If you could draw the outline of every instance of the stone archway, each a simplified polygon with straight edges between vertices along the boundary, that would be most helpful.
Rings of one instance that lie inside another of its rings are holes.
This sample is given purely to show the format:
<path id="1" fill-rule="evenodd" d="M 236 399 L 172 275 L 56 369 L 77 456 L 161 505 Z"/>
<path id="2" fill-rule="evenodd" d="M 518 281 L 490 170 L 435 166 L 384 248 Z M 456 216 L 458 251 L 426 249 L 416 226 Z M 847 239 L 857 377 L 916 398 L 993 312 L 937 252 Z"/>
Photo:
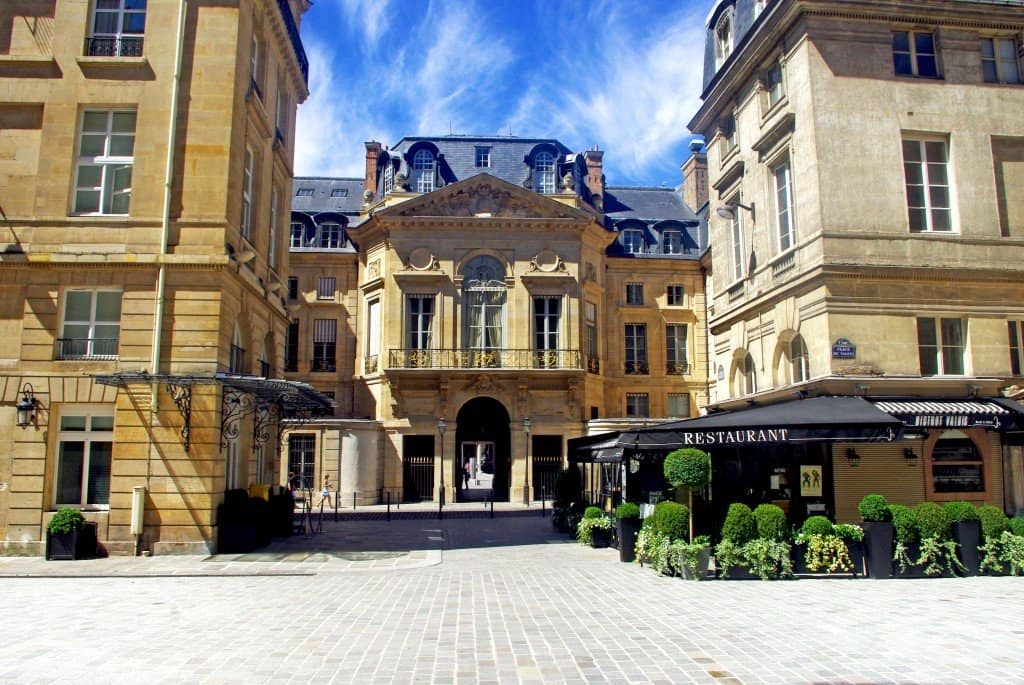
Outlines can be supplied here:
<path id="1" fill-rule="evenodd" d="M 456 494 L 455 501 L 474 501 L 492 497 L 498 501 L 509 501 L 511 454 L 510 418 L 507 410 L 502 403 L 492 397 L 480 396 L 467 401 L 458 412 L 455 451 L 451 466 L 452 481 Z"/>

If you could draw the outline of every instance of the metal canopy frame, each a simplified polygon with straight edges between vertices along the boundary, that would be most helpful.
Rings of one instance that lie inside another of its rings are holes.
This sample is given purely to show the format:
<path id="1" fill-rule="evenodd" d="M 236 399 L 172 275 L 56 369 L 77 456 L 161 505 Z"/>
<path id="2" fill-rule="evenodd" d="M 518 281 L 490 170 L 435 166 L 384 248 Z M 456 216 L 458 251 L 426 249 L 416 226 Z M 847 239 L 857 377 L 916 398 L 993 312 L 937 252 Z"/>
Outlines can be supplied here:
<path id="1" fill-rule="evenodd" d="M 137 385 L 165 384 L 183 420 L 180 432 L 184 450 L 190 452 L 190 440 L 192 387 L 199 385 L 221 385 L 223 389 L 221 412 L 221 449 L 226 448 L 229 442 L 238 438 L 242 419 L 253 414 L 253 440 L 256 447 L 264 445 L 269 439 L 272 426 L 276 427 L 278 441 L 282 439 L 281 420 L 286 418 L 301 425 L 309 421 L 315 410 L 330 409 L 333 405 L 330 399 L 322 395 L 308 384 L 287 380 L 218 372 L 211 376 L 202 375 L 150 374 L 144 371 L 94 375 L 97 384 L 120 388 Z"/>

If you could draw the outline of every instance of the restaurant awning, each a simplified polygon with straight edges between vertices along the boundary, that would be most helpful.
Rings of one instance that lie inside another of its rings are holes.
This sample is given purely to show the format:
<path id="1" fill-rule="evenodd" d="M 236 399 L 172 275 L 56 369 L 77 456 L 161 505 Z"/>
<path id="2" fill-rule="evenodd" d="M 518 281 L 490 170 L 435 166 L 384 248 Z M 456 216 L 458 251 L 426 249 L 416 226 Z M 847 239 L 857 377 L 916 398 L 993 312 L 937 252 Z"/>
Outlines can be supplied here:
<path id="1" fill-rule="evenodd" d="M 902 420 L 908 428 L 970 428 L 979 427 L 995 430 L 1004 430 L 1021 426 L 1024 418 L 1024 407 L 1015 401 L 998 398 L 984 398 L 965 400 L 927 399 L 912 398 L 904 399 L 887 399 L 871 400 L 877 408 Z"/>
<path id="2" fill-rule="evenodd" d="M 901 433 L 903 422 L 879 409 L 862 397 L 818 397 L 730 411 L 643 428 L 570 441 L 570 458 L 579 461 L 608 461 L 617 447 L 627 454 L 633 451 L 661 451 L 687 447 L 698 447 L 703 449 L 819 441 L 886 441 L 896 439 Z"/>

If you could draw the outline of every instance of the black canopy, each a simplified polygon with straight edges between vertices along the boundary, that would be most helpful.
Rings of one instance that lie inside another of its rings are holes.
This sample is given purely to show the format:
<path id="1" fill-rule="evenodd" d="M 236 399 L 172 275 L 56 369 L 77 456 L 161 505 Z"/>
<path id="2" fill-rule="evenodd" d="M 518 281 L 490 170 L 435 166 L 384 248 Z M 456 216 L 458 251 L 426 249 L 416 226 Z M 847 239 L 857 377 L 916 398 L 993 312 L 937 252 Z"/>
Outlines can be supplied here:
<path id="1" fill-rule="evenodd" d="M 664 450 L 690 446 L 706 448 L 816 441 L 877 441 L 894 440 L 900 433 L 904 423 L 859 397 L 817 397 L 746 409 L 722 412 L 701 417 L 570 441 L 570 456 L 576 461 L 616 461 L 623 453 L 615 454 L 614 448 L 618 447 L 627 452 L 635 450 Z"/>

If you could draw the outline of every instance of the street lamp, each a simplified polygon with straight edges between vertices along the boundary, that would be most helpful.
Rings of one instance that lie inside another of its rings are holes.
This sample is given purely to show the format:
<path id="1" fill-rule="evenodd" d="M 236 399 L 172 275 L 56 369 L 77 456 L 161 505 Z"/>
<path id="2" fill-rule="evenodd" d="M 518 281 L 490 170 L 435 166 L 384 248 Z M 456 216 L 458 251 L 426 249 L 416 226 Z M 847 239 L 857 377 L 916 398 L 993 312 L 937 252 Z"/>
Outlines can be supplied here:
<path id="1" fill-rule="evenodd" d="M 445 418 L 441 417 L 438 421 L 437 425 L 440 436 L 441 447 L 440 454 L 440 477 L 439 500 L 439 508 L 444 506 L 445 502 L 445 482 L 444 459 L 444 437 L 446 426 Z"/>
<path id="2" fill-rule="evenodd" d="M 528 506 L 530 503 L 530 486 L 529 482 L 530 452 L 531 451 L 530 436 L 531 421 L 529 417 L 524 417 L 522 422 L 526 437 L 526 442 L 524 482 L 523 503 Z"/>
<path id="3" fill-rule="evenodd" d="M 39 406 L 39 402 L 34 395 L 34 389 L 30 383 L 26 382 L 21 389 L 22 399 L 16 403 L 17 419 L 17 425 L 20 427 L 26 427 L 34 423 L 36 418 L 36 411 Z"/>

